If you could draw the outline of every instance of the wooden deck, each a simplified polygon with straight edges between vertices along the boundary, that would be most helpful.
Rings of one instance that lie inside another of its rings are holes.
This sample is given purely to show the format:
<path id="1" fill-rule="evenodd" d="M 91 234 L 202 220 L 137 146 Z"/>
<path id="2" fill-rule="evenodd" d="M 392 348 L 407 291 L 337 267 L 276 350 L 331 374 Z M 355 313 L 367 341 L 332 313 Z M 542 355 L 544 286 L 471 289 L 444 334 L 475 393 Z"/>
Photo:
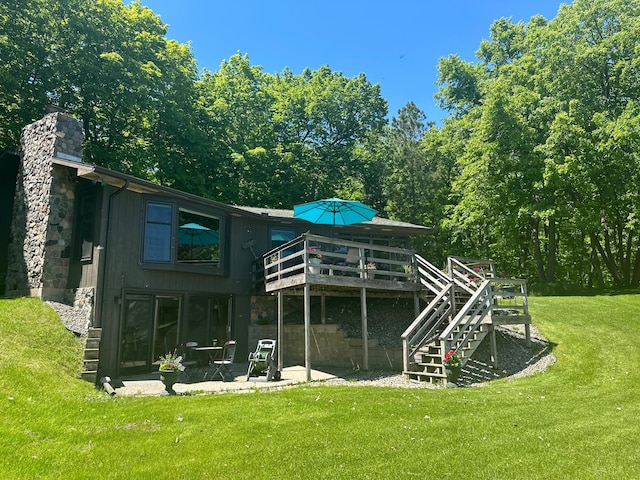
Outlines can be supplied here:
<path id="1" fill-rule="evenodd" d="M 368 370 L 367 296 L 395 295 L 410 295 L 414 296 L 415 319 L 402 335 L 403 349 L 403 371 L 409 378 L 422 381 L 441 382 L 447 379 L 445 355 L 454 351 L 467 361 L 486 335 L 491 335 L 492 364 L 497 367 L 495 326 L 522 323 L 529 343 L 531 319 L 528 310 L 526 281 L 513 278 L 496 278 L 492 261 L 449 258 L 447 271 L 443 272 L 415 253 L 404 249 L 305 234 L 263 255 L 262 266 L 264 292 L 278 295 L 278 344 L 282 343 L 281 333 L 283 328 L 283 295 L 304 295 L 305 349 L 305 366 L 310 380 L 310 354 L 311 344 L 310 311 L 311 295 L 360 296 L 363 351 L 362 368 Z M 420 298 L 427 303 L 423 309 L 420 304 Z M 278 365 L 283 365 L 279 349 Z"/>
<path id="2" fill-rule="evenodd" d="M 357 291 L 364 288 L 382 292 L 415 292 L 421 289 L 417 277 L 413 252 L 403 249 L 341 240 L 306 234 L 268 253 L 263 257 L 264 265 L 264 287 L 266 292 L 296 289 L 308 284 L 315 290 Z"/>

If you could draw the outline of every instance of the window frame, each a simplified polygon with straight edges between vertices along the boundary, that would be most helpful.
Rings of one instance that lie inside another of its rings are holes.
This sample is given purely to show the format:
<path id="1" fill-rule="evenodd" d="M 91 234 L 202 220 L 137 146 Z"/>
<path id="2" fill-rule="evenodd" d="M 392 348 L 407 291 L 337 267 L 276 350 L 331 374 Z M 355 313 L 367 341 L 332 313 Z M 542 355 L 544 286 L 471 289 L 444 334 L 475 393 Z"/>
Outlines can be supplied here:
<path id="1" fill-rule="evenodd" d="M 140 242 L 139 260 L 141 268 L 145 269 L 189 272 L 216 275 L 222 275 L 226 273 L 225 265 L 227 254 L 226 230 L 228 222 L 228 216 L 223 211 L 184 201 L 152 196 L 148 196 L 144 201 L 142 207 L 142 228 Z M 216 218 L 219 222 L 219 253 L 217 262 L 200 263 L 182 262 L 178 261 L 177 248 L 179 221 L 179 213 L 181 209 L 203 216 Z M 154 260 L 145 258 L 145 247 L 147 242 L 148 220 L 148 206 L 154 204 L 172 206 L 169 240 L 169 255 L 168 260 Z"/>

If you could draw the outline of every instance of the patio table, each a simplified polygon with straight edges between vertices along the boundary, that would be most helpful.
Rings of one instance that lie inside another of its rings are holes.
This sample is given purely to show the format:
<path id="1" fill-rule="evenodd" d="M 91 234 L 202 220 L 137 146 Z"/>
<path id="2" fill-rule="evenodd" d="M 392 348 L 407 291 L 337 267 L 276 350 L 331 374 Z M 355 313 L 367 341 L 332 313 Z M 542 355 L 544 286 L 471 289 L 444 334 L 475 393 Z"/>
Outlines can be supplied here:
<path id="1" fill-rule="evenodd" d="M 223 350 L 223 346 L 200 346 L 193 349 L 193 350 L 200 353 L 202 355 L 207 355 L 208 361 L 205 367 L 204 362 L 203 363 L 202 370 L 204 371 L 204 375 L 203 380 L 206 379 L 208 373 L 208 367 L 213 365 L 214 361 L 220 358 Z"/>

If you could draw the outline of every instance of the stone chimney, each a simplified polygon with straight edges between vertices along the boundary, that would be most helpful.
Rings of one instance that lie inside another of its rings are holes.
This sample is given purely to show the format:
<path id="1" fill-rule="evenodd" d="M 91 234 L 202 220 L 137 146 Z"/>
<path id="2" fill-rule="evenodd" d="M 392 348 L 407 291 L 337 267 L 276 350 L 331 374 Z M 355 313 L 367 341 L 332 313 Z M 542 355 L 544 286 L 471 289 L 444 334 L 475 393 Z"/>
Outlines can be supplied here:
<path id="1" fill-rule="evenodd" d="M 54 159 L 70 162 L 81 162 L 83 131 L 81 122 L 63 112 L 55 111 L 22 129 L 20 151 L 20 163 L 15 194 L 5 293 L 9 295 L 24 295 L 35 296 L 48 300 L 63 301 L 67 287 L 73 235 L 73 220 L 76 178 L 74 169 L 53 163 Z"/>

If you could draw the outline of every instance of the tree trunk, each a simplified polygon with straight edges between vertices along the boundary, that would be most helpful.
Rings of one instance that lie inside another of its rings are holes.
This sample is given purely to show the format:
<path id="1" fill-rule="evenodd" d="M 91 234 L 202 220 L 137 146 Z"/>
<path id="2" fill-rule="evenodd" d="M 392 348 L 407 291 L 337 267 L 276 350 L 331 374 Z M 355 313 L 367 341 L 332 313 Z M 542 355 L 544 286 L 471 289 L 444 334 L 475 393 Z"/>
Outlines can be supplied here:
<path id="1" fill-rule="evenodd" d="M 607 269 L 611 275 L 613 279 L 614 285 L 619 287 L 622 286 L 622 282 L 618 272 L 617 265 L 616 267 L 615 262 L 607 252 L 600 242 L 595 234 L 592 234 L 592 243 L 602 259 Z"/>
<path id="2" fill-rule="evenodd" d="M 531 232 L 533 244 L 538 279 L 541 284 L 545 284 L 546 278 L 542 253 L 540 245 L 539 230 L 540 221 L 539 218 L 531 218 Z"/>
<path id="3" fill-rule="evenodd" d="M 604 280 L 600 263 L 597 252 L 597 248 L 594 243 L 596 241 L 593 234 L 590 235 L 591 251 L 591 260 L 590 258 L 592 268 L 590 273 L 595 274 L 599 289 L 600 288 L 604 288 L 605 286 Z"/>
<path id="4" fill-rule="evenodd" d="M 631 279 L 630 286 L 637 289 L 640 284 L 640 245 L 637 245 L 635 253 L 635 260 L 633 263 L 633 273 Z M 632 236 L 631 231 L 629 236 Z M 634 231 L 634 236 L 636 236 Z"/>
<path id="5" fill-rule="evenodd" d="M 555 282 L 555 275 L 556 253 L 557 249 L 556 228 L 555 220 L 552 218 L 549 219 L 548 234 L 548 240 L 547 263 L 547 267 L 546 278 L 548 283 L 552 283 Z"/>
<path id="6" fill-rule="evenodd" d="M 598 242 L 599 249 L 604 261 L 612 276 L 614 281 L 614 285 L 619 286 L 624 286 L 624 282 L 617 264 L 615 256 L 612 252 L 611 247 L 612 240 L 605 212 L 601 210 L 601 223 L 604 245 L 600 247 L 600 242 Z M 613 240 L 615 243 L 615 238 Z"/>

